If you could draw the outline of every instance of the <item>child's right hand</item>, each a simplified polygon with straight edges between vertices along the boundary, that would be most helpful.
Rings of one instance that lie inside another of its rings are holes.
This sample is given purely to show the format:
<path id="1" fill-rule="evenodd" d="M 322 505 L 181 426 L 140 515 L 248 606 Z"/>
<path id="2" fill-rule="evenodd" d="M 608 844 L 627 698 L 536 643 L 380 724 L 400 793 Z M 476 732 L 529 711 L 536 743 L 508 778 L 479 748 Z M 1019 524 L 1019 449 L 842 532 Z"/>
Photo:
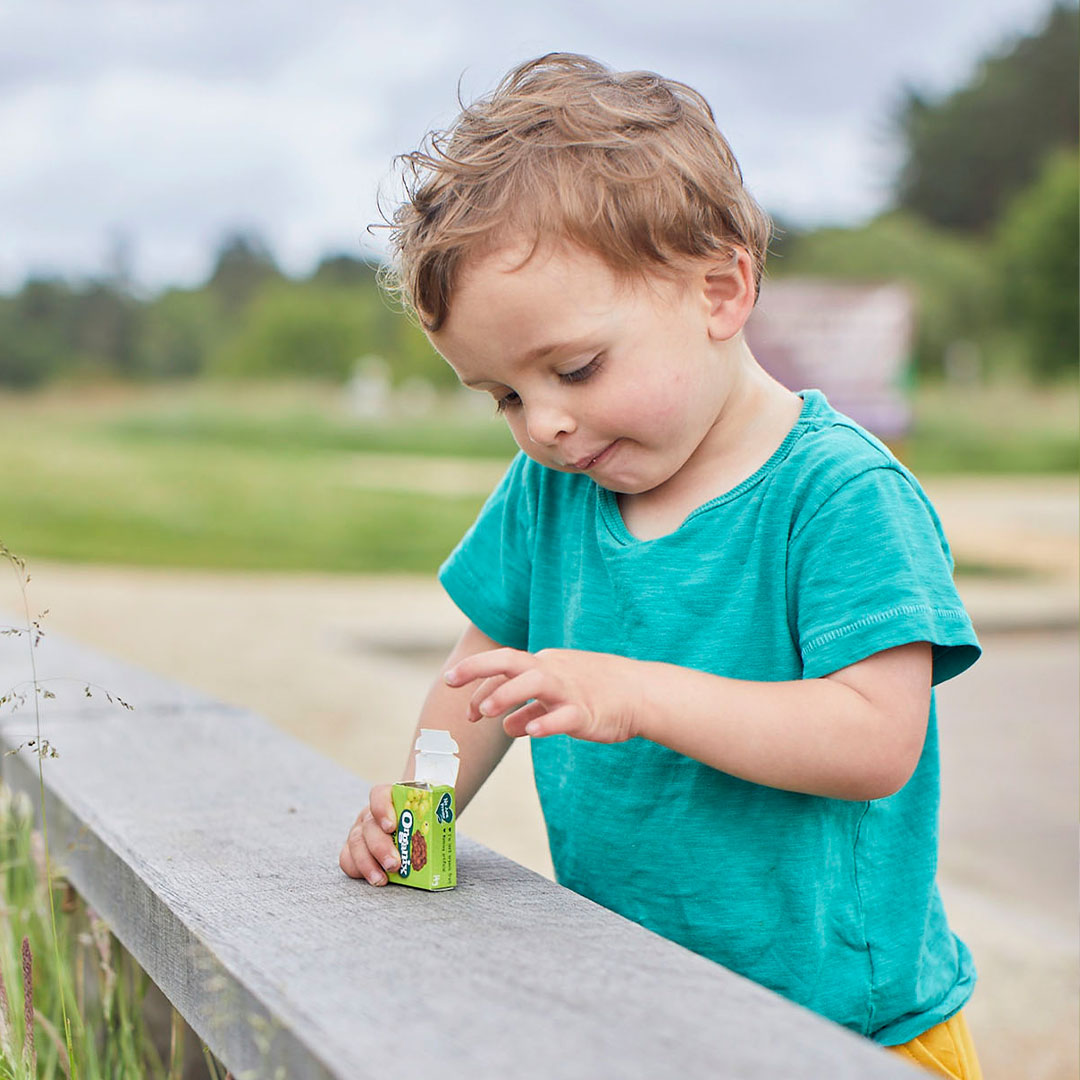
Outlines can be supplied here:
<path id="1" fill-rule="evenodd" d="M 379 886 L 387 884 L 386 871 L 398 870 L 401 861 L 392 837 L 396 830 L 396 818 L 391 797 L 392 785 L 380 785 L 371 789 L 368 806 L 363 809 L 352 826 L 339 857 L 340 868 L 350 877 L 363 878 L 373 885 Z"/>

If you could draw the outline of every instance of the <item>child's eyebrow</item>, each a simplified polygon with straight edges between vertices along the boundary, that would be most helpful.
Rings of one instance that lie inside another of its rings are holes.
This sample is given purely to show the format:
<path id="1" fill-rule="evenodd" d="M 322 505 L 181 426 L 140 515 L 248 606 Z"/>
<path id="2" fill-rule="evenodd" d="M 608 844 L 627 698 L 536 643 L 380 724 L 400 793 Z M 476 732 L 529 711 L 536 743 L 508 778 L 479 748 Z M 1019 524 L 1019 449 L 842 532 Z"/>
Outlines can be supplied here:
<path id="1" fill-rule="evenodd" d="M 518 366 L 524 367 L 553 353 L 570 352 L 586 348 L 590 339 L 582 338 L 577 340 L 566 342 L 556 342 L 535 347 L 526 352 L 517 362 Z M 476 378 L 460 380 L 465 387 L 475 387 L 482 384 L 501 383 L 500 380 Z"/>

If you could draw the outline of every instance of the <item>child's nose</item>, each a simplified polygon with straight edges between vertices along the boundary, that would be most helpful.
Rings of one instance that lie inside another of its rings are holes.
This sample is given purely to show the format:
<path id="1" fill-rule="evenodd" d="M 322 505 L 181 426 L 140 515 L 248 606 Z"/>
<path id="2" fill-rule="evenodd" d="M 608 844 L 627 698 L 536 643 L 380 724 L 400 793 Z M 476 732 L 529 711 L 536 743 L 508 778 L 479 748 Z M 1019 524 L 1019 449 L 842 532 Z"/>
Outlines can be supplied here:
<path id="1" fill-rule="evenodd" d="M 535 403 L 526 407 L 526 425 L 528 434 L 531 440 L 539 445 L 554 446 L 562 435 L 569 434 L 575 430 L 576 425 L 571 415 L 556 403 Z"/>

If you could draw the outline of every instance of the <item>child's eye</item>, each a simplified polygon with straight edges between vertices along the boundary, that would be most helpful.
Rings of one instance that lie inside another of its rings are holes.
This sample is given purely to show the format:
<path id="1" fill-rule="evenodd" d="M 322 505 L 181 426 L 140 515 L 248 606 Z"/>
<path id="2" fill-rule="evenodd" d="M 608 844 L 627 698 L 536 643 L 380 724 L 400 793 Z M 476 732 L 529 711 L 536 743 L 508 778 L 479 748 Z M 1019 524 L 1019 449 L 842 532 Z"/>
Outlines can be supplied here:
<path id="1" fill-rule="evenodd" d="M 571 383 L 579 382 L 587 380 L 598 371 L 601 365 L 601 355 L 598 355 L 581 367 L 573 371 L 560 374 L 559 378 L 564 382 Z"/>
<path id="2" fill-rule="evenodd" d="M 598 355 L 581 367 L 572 371 L 558 374 L 558 378 L 565 383 L 573 383 L 582 382 L 593 376 L 600 368 L 602 364 L 602 353 Z M 495 399 L 497 413 L 504 413 L 510 409 L 519 407 L 521 403 L 520 397 L 515 391 L 510 390 L 503 396 Z"/>

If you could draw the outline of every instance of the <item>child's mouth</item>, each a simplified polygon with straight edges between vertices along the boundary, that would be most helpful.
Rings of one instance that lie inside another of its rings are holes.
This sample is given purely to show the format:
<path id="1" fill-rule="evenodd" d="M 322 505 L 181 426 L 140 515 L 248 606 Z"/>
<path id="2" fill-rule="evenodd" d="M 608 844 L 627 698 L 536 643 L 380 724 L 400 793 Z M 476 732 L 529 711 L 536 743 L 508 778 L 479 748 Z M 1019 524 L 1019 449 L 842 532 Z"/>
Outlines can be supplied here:
<path id="1" fill-rule="evenodd" d="M 580 471 L 587 471 L 593 468 L 605 458 L 616 444 L 617 440 L 609 444 L 598 453 L 586 458 L 581 459 L 572 465 L 573 468 Z"/>

